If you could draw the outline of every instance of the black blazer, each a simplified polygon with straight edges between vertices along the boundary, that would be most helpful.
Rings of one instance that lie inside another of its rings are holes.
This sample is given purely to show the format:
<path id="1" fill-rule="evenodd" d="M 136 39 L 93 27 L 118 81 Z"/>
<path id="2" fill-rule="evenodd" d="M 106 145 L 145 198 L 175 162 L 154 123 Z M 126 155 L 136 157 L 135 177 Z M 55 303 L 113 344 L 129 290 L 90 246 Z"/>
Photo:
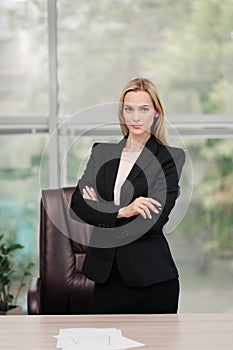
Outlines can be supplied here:
<path id="1" fill-rule="evenodd" d="M 110 273 L 114 258 L 116 259 L 120 273 L 127 284 L 131 286 L 145 286 L 178 277 L 178 273 L 166 239 L 162 231 L 163 227 L 167 222 L 171 211 L 179 194 L 179 179 L 185 159 L 185 154 L 183 149 L 161 145 L 157 142 L 155 136 L 151 135 L 121 188 L 120 205 L 114 205 L 114 187 L 122 150 L 126 143 L 128 134 L 117 143 L 95 143 L 92 148 L 91 155 L 83 175 L 79 181 L 71 199 L 70 214 L 72 218 L 93 225 L 93 229 L 82 271 L 87 277 L 99 283 L 105 282 Z M 160 214 L 151 213 L 153 219 L 144 219 L 140 214 L 129 218 L 117 218 L 119 209 L 127 205 L 139 196 L 155 198 L 163 205 Z M 98 202 L 82 198 L 82 190 L 85 185 L 92 186 L 97 193 Z"/>

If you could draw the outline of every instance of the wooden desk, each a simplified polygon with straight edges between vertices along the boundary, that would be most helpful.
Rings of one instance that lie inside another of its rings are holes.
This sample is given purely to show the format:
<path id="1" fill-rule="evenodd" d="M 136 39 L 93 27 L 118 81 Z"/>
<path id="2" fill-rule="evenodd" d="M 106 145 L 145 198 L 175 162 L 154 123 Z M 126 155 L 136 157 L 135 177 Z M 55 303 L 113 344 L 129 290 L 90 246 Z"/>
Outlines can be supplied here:
<path id="1" fill-rule="evenodd" d="M 233 314 L 180 314 L 176 315 L 97 315 L 93 316 L 89 315 L 79 316 L 0 316 L 0 350 L 45 350 L 56 349 L 56 339 L 51 336 L 58 334 L 59 328 L 94 327 L 105 328 L 112 327 L 121 329 L 124 336 L 143 343 L 147 346 L 136 349 L 154 350 L 158 349 L 166 350 L 170 349 L 175 350 L 233 350 Z"/>

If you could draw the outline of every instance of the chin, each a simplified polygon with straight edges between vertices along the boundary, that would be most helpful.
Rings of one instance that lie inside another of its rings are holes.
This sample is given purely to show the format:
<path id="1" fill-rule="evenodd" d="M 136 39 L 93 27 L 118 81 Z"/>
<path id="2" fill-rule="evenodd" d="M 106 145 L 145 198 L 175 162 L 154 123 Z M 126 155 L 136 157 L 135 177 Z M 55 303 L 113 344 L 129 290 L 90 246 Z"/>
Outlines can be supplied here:
<path id="1" fill-rule="evenodd" d="M 137 136 L 146 134 L 150 131 L 140 128 L 142 129 L 134 129 L 130 128 L 129 131 L 132 135 L 137 135 Z"/>

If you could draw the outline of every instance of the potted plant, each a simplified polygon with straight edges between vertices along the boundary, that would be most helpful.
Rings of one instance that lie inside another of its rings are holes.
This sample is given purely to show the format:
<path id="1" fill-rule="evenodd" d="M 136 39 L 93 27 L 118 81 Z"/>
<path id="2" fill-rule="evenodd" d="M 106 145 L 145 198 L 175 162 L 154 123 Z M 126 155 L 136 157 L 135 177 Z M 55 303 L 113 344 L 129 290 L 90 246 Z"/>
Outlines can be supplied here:
<path id="1" fill-rule="evenodd" d="M 15 259 L 12 253 L 16 250 L 25 248 L 21 245 L 16 243 L 2 243 L 3 235 L 0 235 L 0 315 L 13 314 L 22 314 L 22 308 L 17 305 L 17 301 L 19 294 L 22 289 L 26 284 L 25 282 L 28 276 L 31 276 L 31 268 L 35 265 L 30 262 L 25 266 L 16 273 L 16 264 Z M 13 296 L 12 291 L 12 286 L 16 287 Z"/>

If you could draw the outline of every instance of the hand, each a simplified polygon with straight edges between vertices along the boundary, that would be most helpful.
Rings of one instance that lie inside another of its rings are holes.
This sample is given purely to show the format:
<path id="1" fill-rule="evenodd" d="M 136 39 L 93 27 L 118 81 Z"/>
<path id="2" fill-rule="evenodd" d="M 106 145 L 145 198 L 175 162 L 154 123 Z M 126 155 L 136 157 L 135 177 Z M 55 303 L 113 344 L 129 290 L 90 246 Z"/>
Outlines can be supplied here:
<path id="1" fill-rule="evenodd" d="M 98 201 L 98 199 L 95 191 L 94 188 L 90 187 L 86 185 L 83 189 L 83 198 L 86 199 L 92 200 L 94 201 Z"/>
<path id="2" fill-rule="evenodd" d="M 144 219 L 148 218 L 152 219 L 152 216 L 150 211 L 151 209 L 154 213 L 159 214 L 161 209 L 161 205 L 159 202 L 152 198 L 143 197 L 139 196 L 141 197 L 136 198 L 132 203 L 127 206 L 122 208 L 119 210 L 117 218 L 128 217 L 134 216 L 139 214 L 143 216 Z"/>

